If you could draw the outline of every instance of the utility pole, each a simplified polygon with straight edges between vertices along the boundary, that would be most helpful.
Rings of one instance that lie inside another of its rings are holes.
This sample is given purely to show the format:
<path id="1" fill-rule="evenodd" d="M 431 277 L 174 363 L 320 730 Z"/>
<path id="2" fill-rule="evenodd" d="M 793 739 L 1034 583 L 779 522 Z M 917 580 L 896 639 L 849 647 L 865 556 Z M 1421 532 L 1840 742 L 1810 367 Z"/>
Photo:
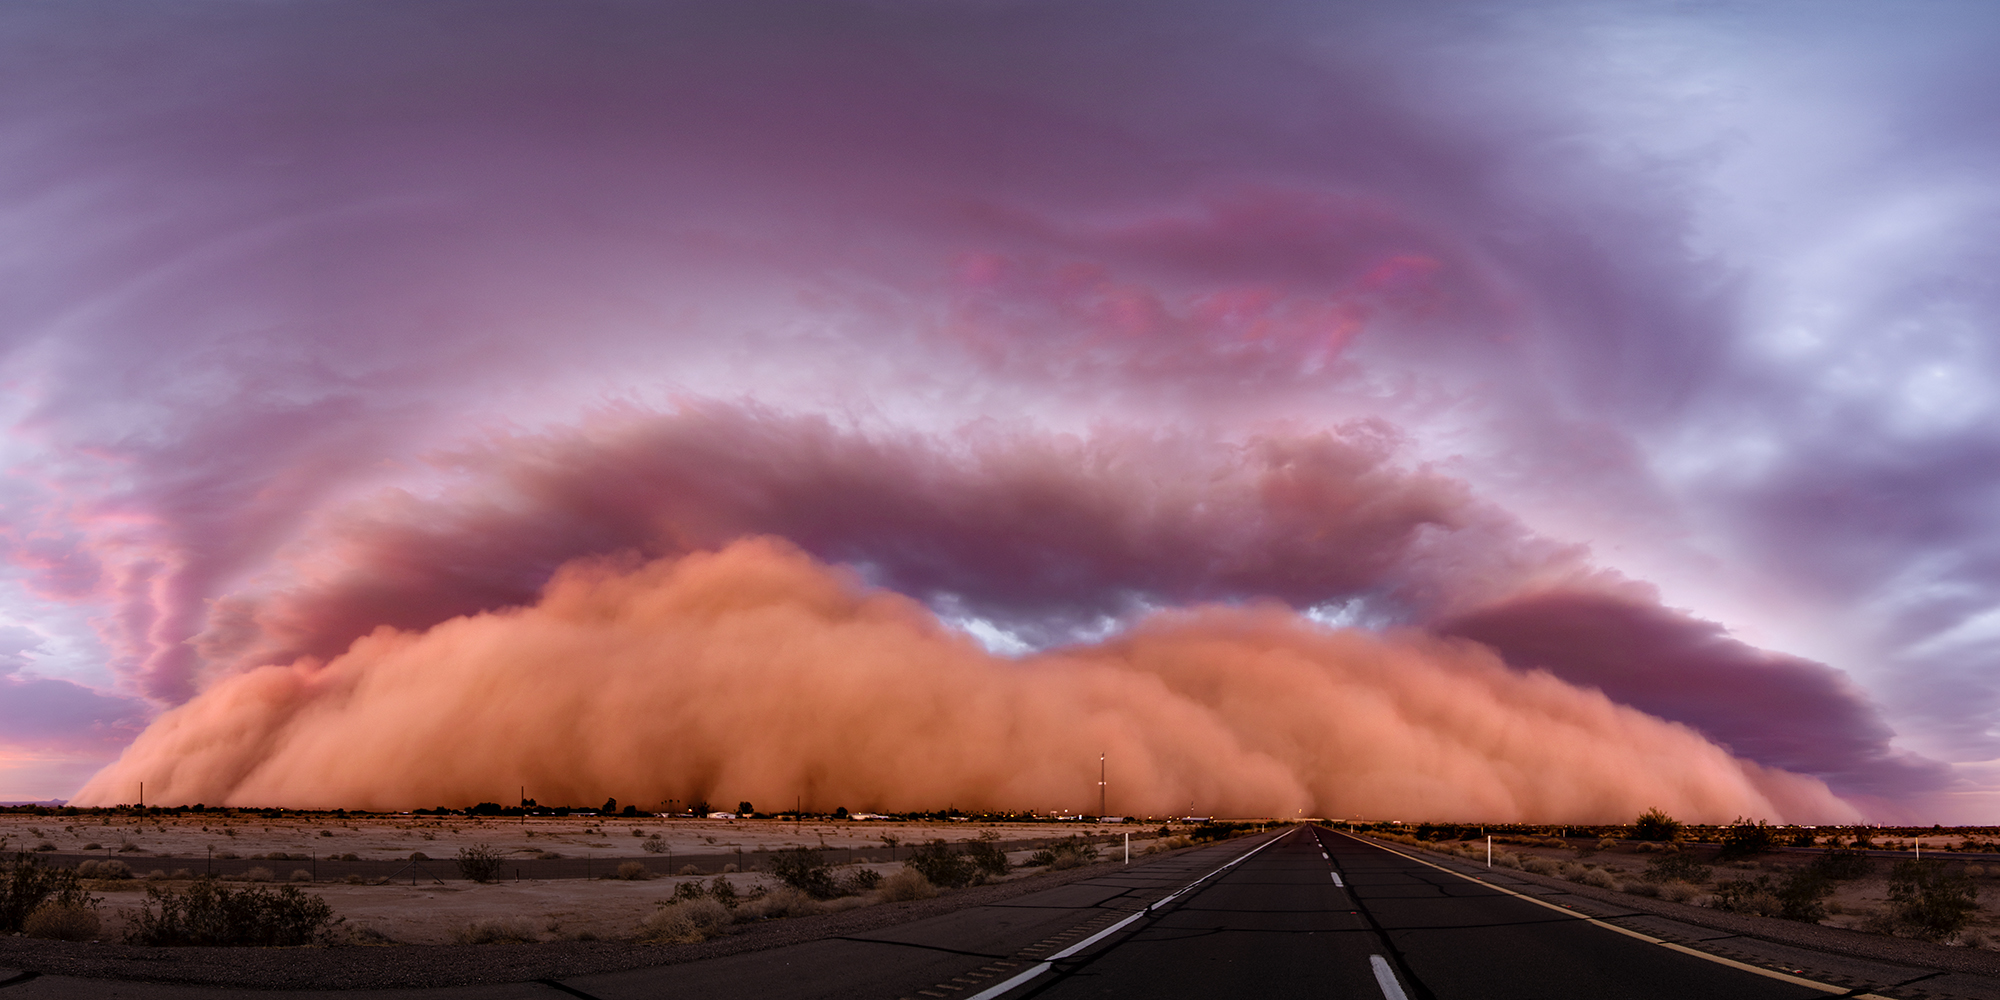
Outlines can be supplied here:
<path id="1" fill-rule="evenodd" d="M 1100 793 L 1100 808 L 1098 817 L 1100 823 L 1106 815 L 1106 791 L 1105 754 L 1100 753 L 1100 779 L 1099 783 Z"/>

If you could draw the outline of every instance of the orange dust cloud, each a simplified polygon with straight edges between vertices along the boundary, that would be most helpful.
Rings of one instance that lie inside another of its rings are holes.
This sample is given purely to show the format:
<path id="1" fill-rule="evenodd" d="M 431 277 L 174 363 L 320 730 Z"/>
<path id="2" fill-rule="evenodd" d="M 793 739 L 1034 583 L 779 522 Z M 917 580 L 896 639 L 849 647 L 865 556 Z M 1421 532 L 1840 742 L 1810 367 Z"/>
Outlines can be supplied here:
<path id="1" fill-rule="evenodd" d="M 637 566 L 590 560 L 565 567 L 535 605 L 453 619 L 419 633 L 380 628 L 331 661 L 264 667 L 224 679 L 160 718 L 76 796 L 78 804 L 125 802 L 142 779 L 150 802 L 387 809 L 511 800 L 520 785 L 545 802 L 778 801 L 885 811 L 941 808 L 1086 810 L 1095 806 L 1098 754 L 1109 754 L 1111 811 L 1131 814 L 1314 815 L 1517 821 L 1615 821 L 1655 805 L 1689 821 L 1724 821 L 1739 815 L 1800 822 L 1853 820 L 1856 811 L 1815 779 L 1743 762 L 1697 734 L 1541 673 L 1518 673 L 1471 641 L 1323 628 L 1279 607 L 1205 608 L 1158 614 L 1111 641 L 1012 660 L 994 656 L 907 597 L 870 589 L 775 539 L 750 539 L 710 552 Z"/>

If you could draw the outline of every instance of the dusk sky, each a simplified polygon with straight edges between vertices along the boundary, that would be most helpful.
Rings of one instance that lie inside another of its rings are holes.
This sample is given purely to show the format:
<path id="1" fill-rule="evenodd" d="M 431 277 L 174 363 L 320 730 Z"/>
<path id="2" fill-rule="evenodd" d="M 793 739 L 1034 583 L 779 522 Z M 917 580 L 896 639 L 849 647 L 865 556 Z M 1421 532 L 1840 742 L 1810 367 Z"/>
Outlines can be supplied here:
<path id="1" fill-rule="evenodd" d="M 1105 746 L 1126 763 L 1127 806 L 1506 819 L 1614 819 L 1657 802 L 1695 817 L 2000 823 L 2000 9 L 1988 3 L 703 2 L 57 2 L 0 8 L 0 421 L 0 799 L 193 802 L 459 806 L 535 783 L 547 796 L 788 798 L 801 783 L 847 807 L 1082 806 Z M 599 739 L 577 721 L 618 714 L 616 754 L 562 756 L 524 736 L 546 774 L 495 763 L 480 731 Z M 879 755 L 937 763 L 906 788 L 892 770 L 846 777 L 847 733 L 880 730 Z M 339 773 L 342 750 L 394 731 L 394 754 Z M 430 784 L 374 783 L 418 759 Z M 405 704 L 454 705 L 450 726 Z"/>

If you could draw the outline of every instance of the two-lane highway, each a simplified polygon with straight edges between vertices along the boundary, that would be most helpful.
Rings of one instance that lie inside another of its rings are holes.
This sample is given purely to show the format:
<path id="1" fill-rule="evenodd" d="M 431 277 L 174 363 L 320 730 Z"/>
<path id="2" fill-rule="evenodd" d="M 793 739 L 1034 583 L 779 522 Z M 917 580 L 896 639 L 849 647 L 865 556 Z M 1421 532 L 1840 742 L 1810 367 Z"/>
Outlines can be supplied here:
<path id="1" fill-rule="evenodd" d="M 1745 968 L 1619 931 L 1328 829 L 1310 828 L 1286 832 L 1269 846 L 1133 926 L 1127 934 L 1055 965 L 1048 975 L 1004 993 L 1006 997 L 1058 998 L 1223 995 L 1325 996 L 1423 1000 L 1506 1000 L 1510 998 L 1803 998 L 1866 993 Z"/>

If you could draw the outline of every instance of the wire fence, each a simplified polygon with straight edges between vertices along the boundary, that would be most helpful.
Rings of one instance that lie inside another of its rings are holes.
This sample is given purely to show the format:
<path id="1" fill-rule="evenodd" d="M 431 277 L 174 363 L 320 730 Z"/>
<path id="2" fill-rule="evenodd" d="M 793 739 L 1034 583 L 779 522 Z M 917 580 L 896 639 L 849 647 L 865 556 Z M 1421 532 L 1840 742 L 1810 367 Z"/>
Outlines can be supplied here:
<path id="1" fill-rule="evenodd" d="M 278 852 L 257 857 L 229 857 L 143 853 L 54 853 L 34 854 L 45 864 L 73 868 L 88 862 L 122 861 L 136 878 L 158 871 L 169 877 L 244 877 L 282 881 L 335 881 L 409 878 L 416 881 L 462 879 L 455 853 L 423 858 L 405 857 L 344 860 L 341 856 Z M 735 848 L 682 853 L 671 850 L 630 856 L 543 857 L 525 850 L 502 855 L 496 877 L 509 880 L 583 879 L 617 877 L 620 867 L 637 862 L 649 877 L 676 875 L 712 875 L 732 871 L 753 871 L 767 869 L 772 850 Z M 907 861 L 920 843 L 899 843 L 892 845 L 841 847 L 806 846 L 819 851 L 821 859 L 831 865 Z M 1069 837 L 1044 837 L 990 842 L 1007 852 L 1040 850 Z M 1126 834 L 1074 835 L 1092 844 L 1119 843 Z M 947 842 L 949 849 L 962 854 L 981 840 Z"/>

